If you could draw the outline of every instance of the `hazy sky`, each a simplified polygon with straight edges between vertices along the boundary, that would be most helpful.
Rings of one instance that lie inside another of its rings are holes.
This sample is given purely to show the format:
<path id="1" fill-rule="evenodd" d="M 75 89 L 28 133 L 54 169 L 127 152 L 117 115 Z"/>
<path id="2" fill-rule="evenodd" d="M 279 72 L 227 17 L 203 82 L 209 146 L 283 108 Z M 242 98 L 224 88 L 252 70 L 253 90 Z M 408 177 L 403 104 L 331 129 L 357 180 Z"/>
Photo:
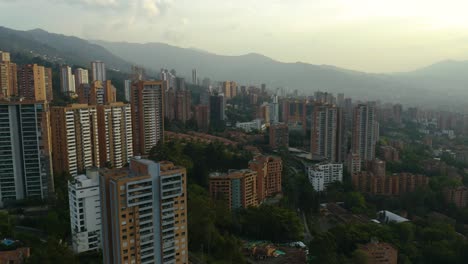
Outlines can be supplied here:
<path id="1" fill-rule="evenodd" d="M 20 29 L 42 28 L 48 31 L 92 39 L 135 42 L 163 42 L 183 47 L 192 47 L 220 54 L 237 55 L 253 52 L 260 53 L 278 60 L 288 62 L 302 61 L 317 64 L 326 64 L 358 70 L 374 72 L 405 71 L 428 65 L 434 62 L 447 59 L 468 59 L 468 0 L 252 0 L 0 0 L 0 25 Z"/>

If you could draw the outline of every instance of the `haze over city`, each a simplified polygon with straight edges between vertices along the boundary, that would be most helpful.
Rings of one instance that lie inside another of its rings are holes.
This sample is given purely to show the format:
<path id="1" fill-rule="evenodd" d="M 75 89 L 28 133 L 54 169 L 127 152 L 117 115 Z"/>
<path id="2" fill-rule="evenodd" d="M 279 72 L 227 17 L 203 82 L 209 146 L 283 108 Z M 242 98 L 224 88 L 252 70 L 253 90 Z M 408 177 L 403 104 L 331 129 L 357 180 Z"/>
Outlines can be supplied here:
<path id="1" fill-rule="evenodd" d="M 468 264 L 468 44 L 468 4 L 462 1 L 304 0 L 0 0 L 0 263 L 31 264 L 248 264 Z"/>
<path id="2" fill-rule="evenodd" d="M 0 17 L 0 25 L 23 30 L 43 28 L 51 32 L 77 36 L 87 39 L 134 42 L 161 42 L 183 47 L 190 47 L 225 55 L 239 55 L 252 52 L 259 53 L 284 62 L 302 62 L 332 65 L 349 69 L 370 72 L 398 72 L 414 70 L 446 59 L 463 60 L 468 58 L 468 18 L 465 13 L 468 3 L 460 0 L 438 1 L 425 1 L 421 0 L 407 1 L 357 0 L 349 1 L 341 0 L 313 1 L 303 0 L 289 1 L 277 0 L 235 1 L 143 0 L 130 1 L 118 0 L 50 0 L 24 1 L 0 0 L 0 10 L 9 10 Z"/>

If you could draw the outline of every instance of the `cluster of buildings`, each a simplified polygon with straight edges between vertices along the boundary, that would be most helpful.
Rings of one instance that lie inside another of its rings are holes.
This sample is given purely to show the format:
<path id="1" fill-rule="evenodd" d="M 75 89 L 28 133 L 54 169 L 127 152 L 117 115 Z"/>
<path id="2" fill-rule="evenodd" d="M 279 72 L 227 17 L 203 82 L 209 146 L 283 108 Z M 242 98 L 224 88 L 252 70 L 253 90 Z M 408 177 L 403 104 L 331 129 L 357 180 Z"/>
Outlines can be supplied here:
<path id="1" fill-rule="evenodd" d="M 208 79 L 202 83 L 204 90 L 200 96 L 199 103 L 193 107 L 193 113 L 199 129 L 203 130 L 207 130 L 210 126 L 216 128 L 226 124 L 226 108 L 228 107 L 227 100 L 235 98 L 242 98 L 242 103 L 236 106 L 245 107 L 245 104 L 249 104 L 254 107 L 257 111 L 255 119 L 247 122 L 238 122 L 232 126 L 247 132 L 254 131 L 263 131 L 271 124 L 279 123 L 279 110 L 278 95 L 271 96 L 271 103 L 265 102 L 259 106 L 260 99 L 269 97 L 266 89 L 266 85 L 262 83 L 261 88 L 254 86 L 239 86 L 235 81 L 226 81 L 220 82 L 218 87 L 213 87 Z"/>
<path id="2" fill-rule="evenodd" d="M 383 145 L 385 146 L 380 146 L 379 150 L 380 154 L 380 155 L 384 161 L 389 162 L 397 162 L 400 160 L 399 153 L 398 149 L 394 147 L 387 145 Z"/>
<path id="3" fill-rule="evenodd" d="M 309 181 L 312 185 L 315 191 L 320 192 L 325 191 L 329 184 L 336 182 L 343 182 L 343 164 L 339 163 L 331 163 L 325 162 L 321 163 L 312 165 L 306 167 L 307 174 Z"/>
<path id="4" fill-rule="evenodd" d="M 204 79 L 202 83 L 203 90 L 197 99 L 192 100 L 192 94 L 186 87 L 185 79 L 177 76 L 174 70 L 161 69 L 160 74 L 160 78 L 163 83 L 165 107 L 164 115 L 167 120 L 185 123 L 189 120 L 193 120 L 200 131 L 208 131 L 210 127 L 217 128 L 222 128 L 226 123 L 226 113 L 227 101 L 238 96 L 248 97 L 246 96 L 257 98 L 266 95 L 266 87 L 262 84 L 262 90 L 254 86 L 247 88 L 244 86 L 239 86 L 235 81 L 226 81 L 220 82 L 218 87 L 213 87 L 209 79 Z M 256 130 L 265 130 L 265 125 L 264 118 L 259 118 L 250 122 L 234 124 L 232 125 L 247 131 Z M 199 83 L 196 68 L 192 72 L 192 83 L 198 85 Z M 271 110 L 272 120 L 277 120 L 278 113 L 275 116 Z M 278 112 L 278 104 L 270 106 Z M 125 91 L 130 90 L 130 82 L 126 86 Z M 191 103 L 195 101 L 199 102 L 194 105 Z"/>
<path id="5" fill-rule="evenodd" d="M 107 81 L 105 63 L 101 61 L 92 61 L 90 67 L 91 65 L 91 80 L 87 69 L 80 68 L 76 68 L 73 70 L 71 66 L 65 65 L 60 66 L 60 92 L 65 95 L 72 97 L 76 97 L 78 94 L 83 93 L 90 92 L 91 86 L 97 81 L 103 83 Z M 109 89 L 113 89 L 110 86 Z M 114 92 L 115 94 L 115 87 Z"/>
<path id="6" fill-rule="evenodd" d="M 36 64 L 18 65 L 11 61 L 10 54 L 7 52 L 0 51 L 0 99 L 16 97 L 21 97 L 33 100 L 42 101 L 49 101 L 53 99 L 52 84 L 52 72 L 51 68 L 40 66 Z"/>
<path id="7" fill-rule="evenodd" d="M 468 188 L 464 186 L 457 186 L 459 187 L 446 188 L 448 189 L 444 190 L 444 194 L 446 202 L 455 204 L 456 207 L 461 208 L 465 208 L 468 204 Z"/>
<path id="8" fill-rule="evenodd" d="M 324 161 L 319 164 L 306 166 L 306 172 L 315 190 L 324 191 L 327 185 L 334 181 L 342 181 L 343 164 L 351 174 L 360 172 L 363 164 L 376 158 L 376 145 L 379 139 L 379 122 L 377 118 L 377 102 L 358 102 L 354 105 L 351 98 L 346 98 L 341 92 L 336 98 L 332 93 L 316 92 L 313 96 L 301 99 L 295 98 L 285 98 L 279 101 L 280 109 L 279 122 L 270 124 L 269 129 L 269 145 L 274 149 L 281 147 L 287 148 L 289 144 L 288 138 L 291 131 L 296 131 L 301 135 L 305 135 L 305 141 L 310 151 L 310 156 L 312 160 Z"/>
<path id="9" fill-rule="evenodd" d="M 429 180 L 428 176 L 409 173 L 397 173 L 390 175 L 386 174 L 385 162 L 380 160 L 374 160 L 366 163 L 366 171 L 357 172 L 352 175 L 352 182 L 355 189 L 361 192 L 376 195 L 400 195 L 406 193 L 415 191 L 419 187 L 428 186 Z"/>
<path id="10" fill-rule="evenodd" d="M 56 106 L 50 107 L 50 124 L 51 135 L 54 140 L 52 147 L 54 171 L 59 173 L 66 172 L 74 176 L 85 171 L 88 167 L 109 167 L 118 168 L 126 166 L 130 158 L 135 155 L 145 155 L 164 138 L 164 121 L 163 112 L 164 106 L 162 81 L 133 81 L 132 86 L 132 92 L 131 103 L 116 102 L 115 91 L 110 96 L 108 91 L 101 86 L 97 89 L 103 89 L 104 100 L 99 100 L 99 93 L 92 92 L 86 97 L 90 100 L 85 100 L 79 95 L 77 99 L 88 103 L 72 104 L 65 106 Z M 94 81 L 91 87 L 98 87 L 101 81 Z"/>
<path id="11" fill-rule="evenodd" d="M 125 168 L 110 169 L 106 168 L 101 169 L 93 168 L 88 169 L 86 174 L 80 175 L 69 182 L 69 192 L 70 214 L 73 250 L 77 253 L 100 249 L 103 251 L 104 263 L 188 263 L 186 171 L 183 167 L 176 166 L 170 162 L 164 161 L 158 163 L 138 157 L 130 159 L 130 165 Z"/>
<path id="12" fill-rule="evenodd" d="M 221 173 L 217 172 L 209 174 L 209 190 L 210 194 L 213 199 L 225 201 L 230 210 L 242 208 L 254 207 L 260 204 L 267 198 L 275 195 L 281 193 L 282 160 L 278 157 L 270 156 L 257 155 L 254 159 L 249 162 L 249 169 L 231 170 L 226 173 Z"/>
<path id="13" fill-rule="evenodd" d="M 52 106 L 48 103 L 53 99 L 51 70 L 35 64 L 19 66 L 10 61 L 9 53 L 0 52 L 0 85 L 1 89 L 0 108 L 0 176 L 2 183 L 0 190 L 0 207 L 11 201 L 26 199 L 48 199 L 54 192 L 53 172 L 70 174 L 73 178 L 69 183 L 70 217 L 74 251 L 78 253 L 100 248 L 104 251 L 104 263 L 188 263 L 186 196 L 186 170 L 169 162 L 157 163 L 137 157 L 148 153 L 152 148 L 164 140 L 164 81 L 153 81 L 141 80 L 142 72 L 137 72 L 135 79 L 130 82 L 130 103 L 117 102 L 115 88 L 107 78 L 104 62 L 91 62 L 93 82 L 89 83 L 87 69 L 76 69 L 72 75 L 70 66 L 61 66 L 61 91 L 64 95 L 76 98 L 79 103 L 62 106 Z"/>
<path id="14" fill-rule="evenodd" d="M 0 241 L 0 263 L 11 264 L 21 264 L 26 263 L 27 259 L 30 255 L 30 251 L 31 251 L 29 247 L 24 247 L 20 241 L 8 239 L 9 238 L 5 238 Z"/>
<path id="15" fill-rule="evenodd" d="M 410 107 L 407 112 L 408 114 L 408 119 L 421 125 L 426 127 L 425 133 L 437 133 L 442 134 L 441 132 L 445 131 L 445 134 L 453 133 L 456 134 L 464 134 L 468 133 L 468 116 L 466 113 L 452 112 L 444 110 L 434 110 L 422 109 L 415 107 Z"/>
<path id="16" fill-rule="evenodd" d="M 284 148 L 288 148 L 289 146 L 289 128 L 287 124 L 281 123 L 276 123 L 278 124 L 273 124 L 269 126 L 269 146 L 273 149 Z"/>
<path id="17" fill-rule="evenodd" d="M 280 145 L 287 147 L 286 140 L 277 140 L 283 135 L 287 135 L 289 131 L 296 130 L 303 133 L 310 143 L 310 152 L 313 157 L 325 159 L 331 162 L 338 162 L 342 163 L 351 155 L 356 154 L 362 162 L 374 159 L 376 152 L 376 144 L 379 138 L 379 124 L 376 113 L 377 111 L 376 102 L 358 103 L 354 106 L 350 98 L 344 98 L 344 94 L 338 94 L 338 101 L 334 95 L 328 93 L 316 92 L 314 96 L 304 99 L 291 99 L 287 98 L 280 101 L 281 109 L 279 116 L 279 123 L 273 124 L 270 128 L 270 143 L 271 147 L 276 148 Z M 351 142 L 348 142 L 348 138 L 351 138 Z"/>
<path id="18" fill-rule="evenodd" d="M 0 51 L 0 85 L 1 89 L 0 100 L 0 177 L 2 181 L 0 192 L 0 206 L 4 206 L 6 202 L 24 199 L 45 199 L 53 190 L 51 149 L 52 145 L 50 112 L 48 102 L 51 97 L 52 78 L 49 76 L 50 70 L 36 64 L 19 66 L 11 62 L 9 53 Z"/>
<path id="19" fill-rule="evenodd" d="M 341 93 L 336 97 L 332 94 L 324 92 L 316 92 L 313 96 L 302 98 L 284 98 L 279 101 L 280 106 L 279 123 L 269 125 L 270 148 L 288 147 L 288 134 L 295 130 L 297 135 L 304 135 L 304 148 L 310 148 L 309 159 L 321 163 L 306 165 L 306 173 L 312 186 L 317 191 L 325 191 L 327 186 L 334 181 L 342 181 L 344 167 L 352 176 L 353 185 L 356 189 L 366 193 L 382 195 L 397 195 L 414 191 L 417 187 L 428 185 L 428 178 L 424 175 L 417 175 L 409 173 L 400 173 L 386 176 L 385 162 L 400 162 L 400 151 L 403 147 L 401 142 L 392 141 L 387 144 L 376 147 L 380 137 L 379 128 L 380 122 L 392 122 L 398 125 L 402 125 L 403 119 L 403 107 L 399 104 L 380 104 L 380 102 L 359 102 L 355 103 Z M 383 161 L 377 159 L 377 154 L 382 157 Z"/>
<path id="20" fill-rule="evenodd" d="M 169 71 L 162 69 L 160 75 L 161 79 L 163 82 L 165 101 L 165 111 L 164 115 L 170 122 L 175 120 L 184 123 L 192 118 L 192 100 L 190 91 L 185 87 L 185 79 L 181 77 L 177 77 Z"/>

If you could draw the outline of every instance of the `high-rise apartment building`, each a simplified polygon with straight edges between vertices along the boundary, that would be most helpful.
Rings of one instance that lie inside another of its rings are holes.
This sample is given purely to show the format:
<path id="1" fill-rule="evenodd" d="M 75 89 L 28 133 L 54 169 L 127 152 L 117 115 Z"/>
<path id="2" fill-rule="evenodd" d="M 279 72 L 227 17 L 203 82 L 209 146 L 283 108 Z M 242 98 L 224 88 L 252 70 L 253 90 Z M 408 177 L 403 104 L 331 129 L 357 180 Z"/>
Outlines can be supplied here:
<path id="1" fill-rule="evenodd" d="M 137 81 L 132 86 L 132 112 L 134 151 L 135 155 L 143 155 L 149 153 L 150 150 L 160 142 L 164 142 L 164 100 L 163 81 Z"/>
<path id="2" fill-rule="evenodd" d="M 167 89 L 171 88 L 176 89 L 176 78 L 175 73 L 174 71 L 170 71 L 167 69 L 161 69 L 160 74 L 160 79 L 164 81 L 166 84 L 166 89 Z"/>
<path id="3" fill-rule="evenodd" d="M 210 97 L 211 93 L 209 88 L 203 88 L 203 90 L 201 91 L 199 96 L 200 104 L 205 105 L 209 105 L 210 101 Z M 467 122 L 468 124 L 468 121 Z"/>
<path id="4" fill-rule="evenodd" d="M 177 91 L 176 92 L 176 99 L 175 97 L 176 109 L 175 107 L 176 112 L 175 114 L 176 120 L 180 121 L 184 123 L 190 119 L 191 117 L 191 92 L 188 90 L 179 90 Z"/>
<path id="5" fill-rule="evenodd" d="M 349 153 L 347 156 L 346 163 L 346 167 L 348 171 L 351 175 L 353 174 L 361 171 L 362 164 L 361 163 L 360 155 L 356 153 Z"/>
<path id="6" fill-rule="evenodd" d="M 79 253 L 101 249 L 101 208 L 100 199 L 99 176 L 99 172 L 97 168 L 90 168 L 86 170 L 86 174 L 76 176 L 68 182 L 68 190 L 72 241 L 73 251 L 78 254 Z"/>
<path id="7" fill-rule="evenodd" d="M 342 108 L 343 107 L 344 107 L 345 102 L 345 98 L 344 93 L 338 93 L 337 98 L 337 106 Z"/>
<path id="8" fill-rule="evenodd" d="M 343 177 L 343 164 L 339 163 L 319 163 L 321 164 L 316 164 L 306 167 L 307 172 L 309 181 L 312 185 L 316 191 L 325 191 L 329 184 L 337 181 L 342 183 Z"/>
<path id="9" fill-rule="evenodd" d="M 270 125 L 269 130 L 269 144 L 271 148 L 275 149 L 281 147 L 289 148 L 289 129 L 287 124 L 281 123 L 276 123 L 278 124 L 274 124 Z"/>
<path id="10" fill-rule="evenodd" d="M 131 89 L 132 81 L 130 80 L 125 80 L 124 83 L 124 97 L 126 102 L 130 102 L 131 100 Z"/>
<path id="11" fill-rule="evenodd" d="M 51 141 L 48 106 L 47 103 L 34 101 L 0 101 L 0 177 L 1 181 L 0 190 L 0 206 L 4 206 L 5 202 L 29 198 L 46 199 L 49 193 L 53 191 L 53 184 L 51 156 Z"/>
<path id="12" fill-rule="evenodd" d="M 395 104 L 392 109 L 393 111 L 393 118 L 392 118 L 395 123 L 400 124 L 401 124 L 402 120 L 402 116 L 403 108 L 401 104 Z"/>
<path id="13" fill-rule="evenodd" d="M 192 84 L 198 85 L 197 69 L 196 71 L 196 69 L 192 69 Z"/>
<path id="14" fill-rule="evenodd" d="M 287 99 L 282 101 L 282 113 L 281 117 L 282 122 L 283 122 L 289 125 L 297 127 L 305 127 L 307 113 L 306 115 L 307 101 L 305 100 L 295 100 Z"/>
<path id="15" fill-rule="evenodd" d="M 271 108 L 270 104 L 269 104 L 265 102 L 266 103 L 264 103 L 258 107 L 257 114 L 257 118 L 262 119 L 265 124 L 269 125 L 270 123 L 270 119 L 271 115 L 270 114 Z"/>
<path id="16" fill-rule="evenodd" d="M 16 64 L 10 61 L 10 53 L 6 52 L 0 51 L 0 98 L 7 98 L 11 96 L 18 96 L 17 83 L 17 68 Z"/>
<path id="17" fill-rule="evenodd" d="M 114 168 L 120 168 L 126 166 L 133 155 L 133 141 L 131 111 L 131 105 L 119 102 L 118 102 L 97 106 L 99 149 L 100 164 Z"/>
<path id="18" fill-rule="evenodd" d="M 256 191 L 257 187 L 256 180 L 257 176 L 257 172 L 249 169 L 245 169 L 243 170 L 231 170 L 227 173 L 211 173 L 209 177 L 209 191 L 212 198 L 218 200 L 224 200 L 230 210 L 242 208 L 247 208 L 251 206 L 257 206 L 258 204 Z"/>
<path id="19" fill-rule="evenodd" d="M 315 102 L 327 104 L 332 104 L 330 105 L 336 104 L 336 99 L 332 93 L 317 91 L 314 94 L 314 96 Z"/>
<path id="20" fill-rule="evenodd" d="M 199 130 L 203 130 L 205 131 L 209 129 L 210 120 L 209 115 L 209 109 L 208 105 L 196 105 L 194 109 L 195 109 L 195 119 Z"/>
<path id="21" fill-rule="evenodd" d="M 175 87 L 170 87 L 165 90 L 165 117 L 171 120 L 176 120 L 180 121 L 184 123 L 191 118 L 191 92 L 185 88 L 185 82 L 184 78 L 177 77 L 175 80 Z"/>
<path id="22" fill-rule="evenodd" d="M 186 173 L 185 168 L 179 167 L 170 162 L 164 162 L 156 163 L 149 160 L 135 158 L 130 161 L 130 168 L 120 169 L 103 169 L 100 173 L 100 179 L 102 220 L 103 254 L 105 264 L 122 263 L 135 263 L 148 264 L 152 263 L 171 264 L 188 264 L 187 214 Z"/>
<path id="23" fill-rule="evenodd" d="M 25 99 L 28 100 L 44 101 L 47 99 L 46 96 L 47 90 L 46 92 L 45 72 L 45 68 L 36 64 L 29 64 L 18 67 L 17 73 L 18 87 L 19 95 Z"/>
<path id="24" fill-rule="evenodd" d="M 95 81 L 90 84 L 82 84 L 78 87 L 77 88 L 78 103 L 81 104 L 87 104 L 94 105 L 103 104 L 104 102 L 104 90 L 101 82 L 99 81 Z"/>
<path id="25" fill-rule="evenodd" d="M 256 105 L 258 102 L 258 94 L 254 93 L 249 93 L 249 103 L 252 105 Z"/>
<path id="26" fill-rule="evenodd" d="M 83 104 L 72 104 L 65 107 L 51 107 L 51 123 L 53 143 L 53 159 L 54 171 L 59 173 L 66 172 L 73 176 L 83 172 L 90 167 L 100 167 L 98 132 L 98 122 L 96 106 L 91 106 Z"/>
<path id="27" fill-rule="evenodd" d="M 165 116 L 168 120 L 172 121 L 176 119 L 176 94 L 175 89 L 171 87 L 165 90 L 164 104 L 165 103 L 164 108 L 165 112 Z"/>
<path id="28" fill-rule="evenodd" d="M 312 155 L 316 155 L 327 159 L 332 162 L 340 162 L 341 141 L 339 128 L 340 128 L 341 121 L 338 108 L 330 105 L 317 105 L 313 108 L 311 124 L 311 151 Z"/>
<path id="29" fill-rule="evenodd" d="M 261 92 L 262 94 L 266 94 L 266 85 L 267 84 L 263 83 L 261 85 Z"/>
<path id="30" fill-rule="evenodd" d="M 225 95 L 221 94 L 210 95 L 210 123 L 219 123 L 219 122 L 224 120 L 225 118 L 225 103 L 224 96 Z"/>
<path id="31" fill-rule="evenodd" d="M 376 118 L 375 107 L 375 103 L 358 104 L 354 109 L 353 119 L 354 121 L 352 135 L 352 153 L 358 153 L 362 162 L 375 159 L 375 153 L 377 133 L 376 129 L 378 128 Z"/>
<path id="32" fill-rule="evenodd" d="M 98 81 L 96 80 L 103 82 L 107 80 L 106 76 L 106 72 L 105 63 L 101 61 L 93 61 L 91 62 L 92 76 L 92 81 Z"/>
<path id="33" fill-rule="evenodd" d="M 345 98 L 344 101 L 343 111 L 344 121 L 345 124 L 344 127 L 346 131 L 351 130 L 353 119 L 353 103 L 351 98 Z"/>
<path id="34" fill-rule="evenodd" d="M 62 65 L 61 68 L 60 72 L 61 90 L 62 93 L 68 95 L 74 95 L 76 92 L 75 81 L 74 76 L 72 73 L 72 68 L 66 65 Z"/>
<path id="35" fill-rule="evenodd" d="M 185 82 L 184 78 L 177 77 L 175 80 L 175 87 L 170 87 L 165 90 L 165 117 L 172 121 L 173 120 L 182 121 L 180 122 L 184 123 L 192 117 L 191 109 L 191 92 L 185 88 Z"/>
<path id="36" fill-rule="evenodd" d="M 134 81 L 145 80 L 146 78 L 146 71 L 142 66 L 132 65 L 131 70 L 132 74 L 131 78 L 133 82 Z"/>
<path id="37" fill-rule="evenodd" d="M 116 92 L 116 87 L 112 84 L 111 80 L 107 80 L 103 82 L 104 92 L 104 102 L 105 104 L 112 103 L 117 101 Z"/>
<path id="38" fill-rule="evenodd" d="M 175 82 L 175 86 L 174 88 L 179 91 L 182 90 L 182 91 L 186 90 L 185 81 L 185 79 L 181 77 L 176 77 Z"/>
<path id="39" fill-rule="evenodd" d="M 264 199 L 270 197 L 274 195 L 282 192 L 282 162 L 281 158 L 272 156 L 267 156 L 259 155 L 249 162 L 249 169 L 257 172 L 256 185 L 257 200 L 260 204 Z"/>
<path id="40" fill-rule="evenodd" d="M 279 100 L 277 95 L 273 95 L 272 98 L 272 103 L 269 104 L 270 112 L 269 110 L 270 118 L 270 123 L 274 124 L 279 122 Z"/>
<path id="41" fill-rule="evenodd" d="M 222 83 L 222 90 L 227 100 L 228 99 L 238 96 L 237 95 L 237 83 L 233 81 L 226 81 Z"/>
<path id="42" fill-rule="evenodd" d="M 87 69 L 77 68 L 74 71 L 75 86 L 76 90 L 82 84 L 89 84 L 89 76 L 88 71 Z"/>
<path id="43" fill-rule="evenodd" d="M 112 84 L 110 80 L 104 82 L 98 81 L 94 81 L 90 84 L 81 84 L 77 91 L 78 97 L 78 102 L 81 104 L 100 105 L 112 103 L 116 102 L 116 88 Z"/>
<path id="44" fill-rule="evenodd" d="M 50 102 L 53 100 L 53 78 L 52 69 L 50 68 L 44 68 L 45 72 L 45 79 L 46 95 L 46 99 L 49 103 Z"/>
<path id="45" fill-rule="evenodd" d="M 8 52 L 0 51 L 0 61 L 5 62 L 9 62 L 10 60 L 10 53 Z"/>

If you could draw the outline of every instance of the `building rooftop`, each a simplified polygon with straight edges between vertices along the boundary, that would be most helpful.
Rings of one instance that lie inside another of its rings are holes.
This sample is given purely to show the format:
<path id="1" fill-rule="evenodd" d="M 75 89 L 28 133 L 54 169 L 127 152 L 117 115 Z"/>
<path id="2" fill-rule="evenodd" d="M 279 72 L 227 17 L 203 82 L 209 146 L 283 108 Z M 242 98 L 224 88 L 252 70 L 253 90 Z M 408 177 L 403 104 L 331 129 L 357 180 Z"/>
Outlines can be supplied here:
<path id="1" fill-rule="evenodd" d="M 410 221 L 410 220 L 393 213 L 389 211 L 384 210 L 378 212 L 379 218 L 379 220 L 384 220 L 380 222 L 386 222 L 386 223 L 390 222 L 394 222 L 399 223 L 406 222 Z"/>
<path id="2" fill-rule="evenodd" d="M 233 168 L 231 171 L 230 169 L 227 173 L 219 172 L 213 172 L 209 174 L 209 177 L 212 178 L 216 178 L 221 179 L 226 178 L 224 179 L 242 178 L 245 173 L 255 172 L 249 169 L 234 170 Z"/>

